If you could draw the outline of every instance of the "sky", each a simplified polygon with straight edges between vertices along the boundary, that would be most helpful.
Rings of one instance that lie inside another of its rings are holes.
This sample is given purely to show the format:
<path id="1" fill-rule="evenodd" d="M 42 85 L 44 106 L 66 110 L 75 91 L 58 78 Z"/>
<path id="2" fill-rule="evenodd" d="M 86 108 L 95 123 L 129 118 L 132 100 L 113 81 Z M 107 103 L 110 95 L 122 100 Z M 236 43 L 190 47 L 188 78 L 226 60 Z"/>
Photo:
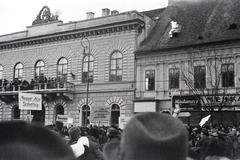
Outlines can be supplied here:
<path id="1" fill-rule="evenodd" d="M 102 8 L 107 8 L 111 10 L 116 10 L 120 12 L 124 12 L 129 11 L 136 10 L 140 12 L 145 11 L 157 9 L 166 7 L 168 3 L 168 0 L 0 0 L 0 35 L 8 34 L 16 32 L 23 31 L 27 30 L 26 26 L 31 26 L 33 21 L 35 20 L 40 11 L 44 6 L 49 6 L 51 13 L 55 14 L 55 12 L 60 13 L 59 18 L 64 23 L 71 21 L 78 21 L 86 19 L 86 13 L 91 12 L 95 13 L 95 17 L 102 17 Z"/>

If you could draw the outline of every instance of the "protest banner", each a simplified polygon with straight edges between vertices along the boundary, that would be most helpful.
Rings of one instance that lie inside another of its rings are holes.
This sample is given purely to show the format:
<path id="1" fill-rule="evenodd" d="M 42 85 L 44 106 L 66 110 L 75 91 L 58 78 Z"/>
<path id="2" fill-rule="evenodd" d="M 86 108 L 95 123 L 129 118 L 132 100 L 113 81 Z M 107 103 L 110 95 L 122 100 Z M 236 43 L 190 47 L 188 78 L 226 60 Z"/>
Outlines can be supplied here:
<path id="1" fill-rule="evenodd" d="M 104 107 L 94 106 L 96 107 L 92 107 L 90 114 L 90 122 L 98 122 L 98 123 L 100 122 L 109 121 L 110 117 L 110 107 Z"/>
<path id="2" fill-rule="evenodd" d="M 42 110 L 42 98 L 41 94 L 25 93 L 19 92 L 19 98 L 18 96 L 19 102 L 19 109 L 24 110 Z"/>
<path id="3" fill-rule="evenodd" d="M 67 123 L 68 119 L 68 115 L 57 115 L 56 121 L 60 122 Z"/>
<path id="4" fill-rule="evenodd" d="M 119 118 L 119 128 L 124 129 L 126 125 L 131 118 L 131 117 L 122 116 L 120 117 Z"/>

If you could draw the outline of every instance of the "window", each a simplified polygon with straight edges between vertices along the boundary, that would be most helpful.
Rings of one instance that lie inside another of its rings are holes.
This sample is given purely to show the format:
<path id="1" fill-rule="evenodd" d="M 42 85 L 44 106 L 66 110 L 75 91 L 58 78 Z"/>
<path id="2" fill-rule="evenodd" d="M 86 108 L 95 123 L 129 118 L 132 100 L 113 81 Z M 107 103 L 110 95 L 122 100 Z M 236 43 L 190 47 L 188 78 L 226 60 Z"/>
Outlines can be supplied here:
<path id="1" fill-rule="evenodd" d="M 14 81 L 18 81 L 17 80 L 21 81 L 23 78 L 23 65 L 20 63 L 16 64 L 16 65 L 14 69 Z"/>
<path id="2" fill-rule="evenodd" d="M 145 78 L 146 76 L 146 90 L 155 90 L 155 71 L 153 70 L 148 70 L 144 73 L 146 73 Z"/>
<path id="3" fill-rule="evenodd" d="M 39 80 L 43 80 L 44 76 L 44 69 L 45 65 L 43 61 L 42 62 L 41 60 L 37 62 L 35 66 L 35 77 L 39 79 Z"/>
<path id="4" fill-rule="evenodd" d="M 87 78 L 89 80 L 88 82 L 91 83 L 93 82 L 93 69 L 94 63 L 93 56 L 89 55 L 88 55 L 84 57 L 83 64 L 82 80 L 82 83 L 87 83 L 87 82 Z M 88 69 L 88 62 L 89 64 L 89 72 Z M 89 57 L 89 62 L 88 60 Z M 90 77 L 87 77 L 88 76 Z"/>
<path id="5" fill-rule="evenodd" d="M 60 115 L 64 115 L 64 107 L 62 105 L 58 105 L 57 107 L 56 105 L 56 109 L 55 112 L 56 110 L 55 115 L 55 120 L 57 120 L 57 116 Z"/>
<path id="6" fill-rule="evenodd" d="M 62 82 L 66 82 L 67 80 L 67 64 L 68 66 L 67 59 L 65 58 L 61 58 L 58 63 L 57 72 L 58 81 Z"/>
<path id="7" fill-rule="evenodd" d="M 169 69 L 169 89 L 175 88 L 179 88 L 179 68 L 173 68 Z"/>
<path id="8" fill-rule="evenodd" d="M 88 105 L 84 105 L 82 108 L 82 125 L 86 125 L 86 127 L 88 123 L 89 125 L 90 121 L 89 122 L 90 114 L 90 107 Z"/>
<path id="9" fill-rule="evenodd" d="M 197 88 L 205 88 L 206 86 L 206 71 L 205 66 L 195 66 L 194 69 L 194 87 Z"/>
<path id="10" fill-rule="evenodd" d="M 222 78 L 222 87 L 234 87 L 234 64 L 222 64 L 221 68 Z"/>
<path id="11" fill-rule="evenodd" d="M 15 105 L 12 110 L 13 114 L 12 112 L 12 118 L 15 119 L 20 119 L 20 110 L 18 106 L 16 105 Z"/>
<path id="12" fill-rule="evenodd" d="M 122 54 L 119 52 L 114 52 L 111 57 L 110 60 L 110 81 L 122 81 Z"/>
<path id="13" fill-rule="evenodd" d="M 1 64 L 0 66 L 0 86 L 2 86 L 3 82 L 3 68 Z"/>
<path id="14" fill-rule="evenodd" d="M 110 124 L 113 125 L 119 124 L 120 109 L 120 108 L 117 104 L 113 104 L 111 108 L 111 119 Z"/>

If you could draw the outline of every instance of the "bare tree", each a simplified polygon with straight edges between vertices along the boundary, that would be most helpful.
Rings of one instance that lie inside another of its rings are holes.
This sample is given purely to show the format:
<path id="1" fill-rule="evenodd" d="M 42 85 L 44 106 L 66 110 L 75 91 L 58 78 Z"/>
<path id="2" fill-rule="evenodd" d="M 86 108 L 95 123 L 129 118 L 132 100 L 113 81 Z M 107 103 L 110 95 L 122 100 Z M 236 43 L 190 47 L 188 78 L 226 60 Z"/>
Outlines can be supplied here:
<path id="1" fill-rule="evenodd" d="M 203 52 L 188 53 L 188 62 L 182 63 L 181 68 L 181 77 L 184 81 L 189 90 L 189 94 L 197 97 L 201 104 L 203 109 L 213 115 L 213 110 L 217 110 L 219 114 L 227 104 L 229 100 L 228 95 L 229 87 L 234 87 L 234 77 L 237 75 L 234 72 L 234 64 L 236 64 L 236 60 L 230 55 L 224 55 L 216 51 L 212 51 L 211 53 L 207 52 L 203 53 Z M 215 119 L 211 115 L 211 120 Z"/>

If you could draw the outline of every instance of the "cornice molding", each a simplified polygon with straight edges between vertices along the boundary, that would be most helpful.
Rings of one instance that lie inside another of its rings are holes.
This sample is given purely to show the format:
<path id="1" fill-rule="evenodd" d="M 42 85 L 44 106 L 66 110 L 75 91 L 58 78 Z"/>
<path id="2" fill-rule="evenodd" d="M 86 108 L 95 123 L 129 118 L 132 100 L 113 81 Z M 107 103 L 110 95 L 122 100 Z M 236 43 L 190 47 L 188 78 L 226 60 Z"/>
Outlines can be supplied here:
<path id="1" fill-rule="evenodd" d="M 139 21 L 134 21 L 128 24 L 116 25 L 115 26 L 111 25 L 103 27 L 83 29 L 78 29 L 70 31 L 56 33 L 54 34 L 50 34 L 42 36 L 29 37 L 21 39 L 19 39 L 11 41 L 0 42 L 0 52 L 7 51 L 14 49 L 17 49 L 23 47 L 28 47 L 41 44 L 45 44 L 55 42 L 59 42 L 67 40 L 72 40 L 84 37 L 98 36 L 102 36 L 102 35 L 119 33 L 129 31 L 135 31 L 138 33 L 142 32 L 142 31 L 144 27 L 144 23 L 145 22 L 137 20 Z"/>

